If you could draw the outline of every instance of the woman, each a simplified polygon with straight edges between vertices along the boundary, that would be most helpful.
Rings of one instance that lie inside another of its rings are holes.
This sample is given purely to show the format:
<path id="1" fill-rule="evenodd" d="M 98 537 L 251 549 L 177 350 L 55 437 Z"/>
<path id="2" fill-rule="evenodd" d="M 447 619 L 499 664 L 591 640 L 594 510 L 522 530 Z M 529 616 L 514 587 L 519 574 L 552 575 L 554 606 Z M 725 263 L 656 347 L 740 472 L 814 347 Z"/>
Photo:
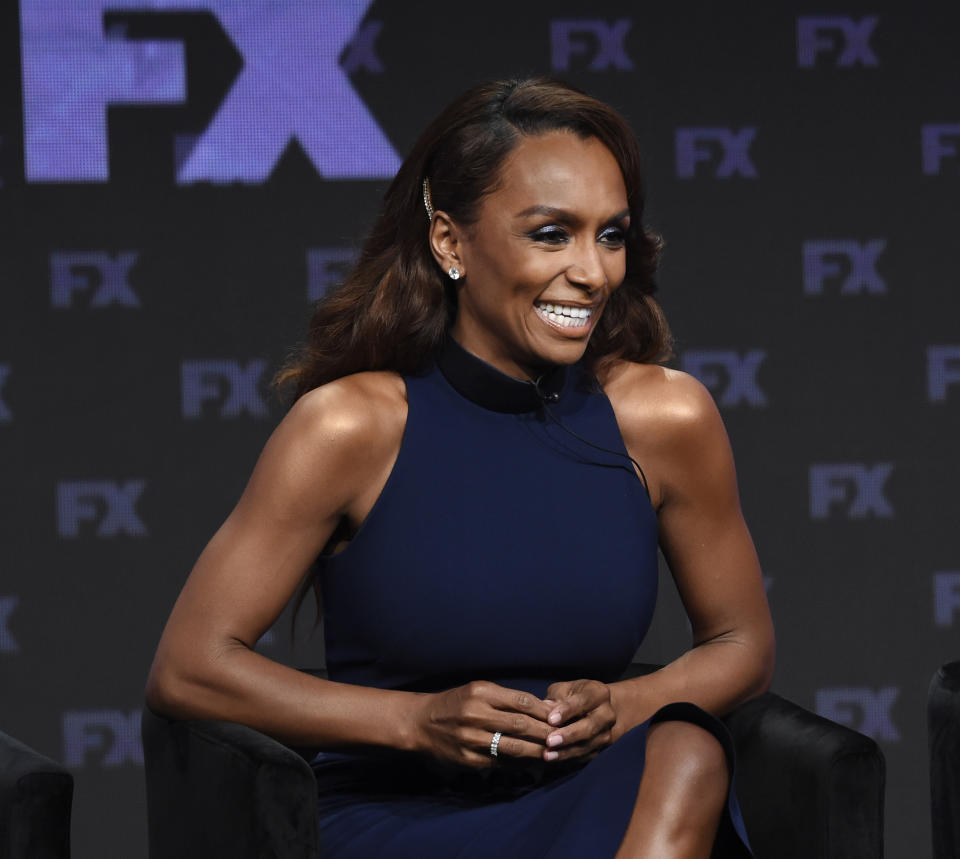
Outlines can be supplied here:
<path id="1" fill-rule="evenodd" d="M 643 199 L 637 143 L 613 109 L 558 81 L 534 79 L 480 84 L 457 99 L 427 128 L 395 178 L 358 264 L 343 286 L 315 309 L 309 343 L 279 376 L 296 387 L 296 402 L 267 443 L 238 504 L 198 559 L 167 623 L 148 681 L 147 702 L 153 710 L 182 718 L 218 718 L 244 723 L 290 743 L 324 748 L 313 763 L 320 791 L 322 839 L 330 856 L 709 856 L 719 827 L 730 855 L 750 855 L 731 784 L 730 738 L 715 717 L 764 690 L 773 670 L 773 633 L 757 559 L 740 511 L 730 446 L 710 396 L 695 379 L 654 363 L 669 352 L 669 329 L 652 295 L 659 242 L 642 228 Z M 322 593 L 329 679 L 315 678 L 273 662 L 252 649 L 310 573 Z M 693 630 L 694 648 L 653 675 L 619 680 L 645 633 L 655 604 L 658 541 L 679 587 Z"/>

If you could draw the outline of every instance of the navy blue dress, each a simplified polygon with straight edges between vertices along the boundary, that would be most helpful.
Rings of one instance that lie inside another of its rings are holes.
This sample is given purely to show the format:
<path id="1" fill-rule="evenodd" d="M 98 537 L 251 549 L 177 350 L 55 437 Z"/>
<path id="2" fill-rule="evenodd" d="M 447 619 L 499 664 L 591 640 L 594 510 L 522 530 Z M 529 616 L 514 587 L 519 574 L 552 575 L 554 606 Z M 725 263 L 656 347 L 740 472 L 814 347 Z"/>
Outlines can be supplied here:
<path id="1" fill-rule="evenodd" d="M 317 559 L 323 599 L 327 669 L 330 680 L 381 688 L 434 692 L 482 679 L 544 697 L 551 682 L 584 678 L 615 682 L 630 663 L 650 624 L 657 593 L 657 520 L 648 497 L 629 460 L 609 401 L 583 363 L 553 369 L 535 384 L 503 374 L 448 338 L 436 361 L 422 374 L 405 376 L 409 412 L 398 457 L 379 499 L 344 550 Z M 613 857 L 630 821 L 643 768 L 647 722 L 630 730 L 588 762 L 498 758 L 495 768 L 478 770 L 436 760 L 424 755 L 377 747 L 339 748 L 319 753 L 312 763 L 319 790 L 321 835 L 325 857 L 455 857 Z M 701 724 L 721 739 L 733 769 L 732 743 L 722 723 L 690 703 L 665 707 L 650 720 L 681 718 Z M 742 820 L 732 788 L 720 833 L 729 845 L 724 855 L 749 856 Z"/>

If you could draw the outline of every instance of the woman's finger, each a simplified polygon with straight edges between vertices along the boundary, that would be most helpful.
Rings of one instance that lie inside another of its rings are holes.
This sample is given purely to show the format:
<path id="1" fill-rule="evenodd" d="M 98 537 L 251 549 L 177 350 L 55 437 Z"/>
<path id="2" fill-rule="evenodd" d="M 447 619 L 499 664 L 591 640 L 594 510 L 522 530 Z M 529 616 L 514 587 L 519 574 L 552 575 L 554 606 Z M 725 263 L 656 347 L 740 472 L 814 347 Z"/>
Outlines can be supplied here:
<path id="1" fill-rule="evenodd" d="M 523 690 L 514 690 L 485 681 L 472 681 L 467 688 L 472 696 L 482 699 L 495 709 L 510 712 L 523 713 L 546 724 L 550 706 L 534 695 Z"/>
<path id="2" fill-rule="evenodd" d="M 594 734 L 584 741 L 547 748 L 543 756 L 547 761 L 556 761 L 584 757 L 591 758 L 611 744 L 612 740 L 611 730 L 607 729 Z"/>
<path id="3" fill-rule="evenodd" d="M 611 729 L 615 723 L 615 714 L 610 706 L 601 706 L 576 721 L 553 730 L 545 737 L 545 742 L 548 748 L 556 748 L 584 742 L 598 734 Z"/>
<path id="4" fill-rule="evenodd" d="M 550 710 L 547 720 L 550 725 L 559 726 L 585 715 L 603 702 L 609 700 L 609 692 L 606 686 L 597 682 L 590 682 L 582 686 L 573 688 L 566 697 Z"/>
<path id="5" fill-rule="evenodd" d="M 464 747 L 469 751 L 486 756 L 493 762 L 499 757 L 522 758 L 540 758 L 544 749 L 543 744 L 507 734 L 502 732 L 497 747 L 497 756 L 492 755 L 490 750 L 494 735 L 494 731 L 470 728 L 463 731 L 461 735 Z"/>

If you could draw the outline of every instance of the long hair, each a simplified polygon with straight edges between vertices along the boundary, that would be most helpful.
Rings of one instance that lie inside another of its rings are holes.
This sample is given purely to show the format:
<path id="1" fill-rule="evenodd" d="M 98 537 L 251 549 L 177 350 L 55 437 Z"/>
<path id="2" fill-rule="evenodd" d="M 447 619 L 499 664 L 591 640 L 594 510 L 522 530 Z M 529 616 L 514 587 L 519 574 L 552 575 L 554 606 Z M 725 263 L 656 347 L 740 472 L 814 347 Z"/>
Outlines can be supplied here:
<path id="1" fill-rule="evenodd" d="M 617 358 L 646 363 L 670 357 L 672 335 L 656 299 L 654 276 L 662 245 L 660 238 L 642 227 L 644 196 L 640 151 L 634 134 L 616 110 L 562 81 L 539 77 L 482 83 L 470 89 L 447 106 L 422 133 L 389 186 L 379 214 L 352 271 L 340 286 L 315 302 L 307 339 L 273 378 L 280 390 L 293 389 L 293 400 L 316 387 L 346 375 L 365 370 L 391 370 L 405 375 L 423 369 L 435 356 L 456 313 L 456 292 L 432 256 L 428 241 L 428 221 L 422 198 L 422 180 L 429 178 L 433 205 L 466 227 L 476 222 L 481 199 L 496 188 L 500 166 L 522 138 L 556 130 L 570 130 L 582 138 L 595 137 L 607 146 L 621 167 L 632 221 L 626 237 L 626 274 L 621 286 L 612 293 L 592 333 L 586 352 L 586 363 L 597 376 Z"/>

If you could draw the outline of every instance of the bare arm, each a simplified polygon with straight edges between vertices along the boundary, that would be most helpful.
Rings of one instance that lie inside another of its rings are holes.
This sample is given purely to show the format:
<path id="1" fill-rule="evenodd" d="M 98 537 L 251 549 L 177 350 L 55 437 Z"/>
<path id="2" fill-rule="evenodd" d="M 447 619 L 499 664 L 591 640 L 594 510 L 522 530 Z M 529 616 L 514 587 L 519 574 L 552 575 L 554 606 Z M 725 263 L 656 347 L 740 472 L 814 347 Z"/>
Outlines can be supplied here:
<path id="1" fill-rule="evenodd" d="M 617 717 L 615 737 L 644 720 L 669 701 L 690 701 L 719 716 L 768 688 L 774 664 L 774 634 L 757 556 L 740 508 L 733 458 L 726 432 L 709 392 L 691 376 L 662 368 L 632 366 L 611 383 L 608 390 L 629 450 L 636 460 L 649 466 L 651 495 L 658 512 L 661 545 L 693 628 L 693 648 L 655 674 L 611 684 L 611 698 Z"/>
<path id="2" fill-rule="evenodd" d="M 387 374 L 364 374 L 335 381 L 302 397 L 271 436 L 237 505 L 203 551 L 176 602 L 161 639 L 147 682 L 146 701 L 151 710 L 179 718 L 213 718 L 241 722 L 292 744 L 329 745 L 360 743 L 409 748 L 412 743 L 410 714 L 419 694 L 342 684 L 306 675 L 256 653 L 252 647 L 279 615 L 339 522 L 371 488 L 381 486 L 398 450 L 406 415 L 402 381 Z"/>

